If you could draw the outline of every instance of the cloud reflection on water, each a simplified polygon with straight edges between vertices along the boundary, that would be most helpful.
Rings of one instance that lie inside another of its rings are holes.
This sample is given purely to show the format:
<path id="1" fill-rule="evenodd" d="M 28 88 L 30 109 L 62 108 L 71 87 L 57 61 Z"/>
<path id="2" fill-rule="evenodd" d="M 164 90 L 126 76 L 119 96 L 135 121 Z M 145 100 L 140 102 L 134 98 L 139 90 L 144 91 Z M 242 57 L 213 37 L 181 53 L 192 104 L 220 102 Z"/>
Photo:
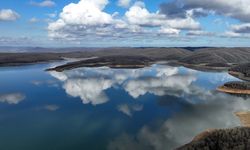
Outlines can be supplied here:
<path id="1" fill-rule="evenodd" d="M 26 97 L 23 93 L 16 92 L 18 93 L 10 93 L 0 94 L 0 102 L 4 103 L 13 104 L 17 104 L 24 100 Z"/>
<path id="2" fill-rule="evenodd" d="M 94 105 L 102 104 L 107 102 L 109 100 L 104 91 L 109 88 L 112 87 L 113 81 L 109 79 L 99 78 L 101 79 L 93 78 L 89 78 L 83 79 L 80 78 L 76 79 L 68 79 L 63 86 L 64 90 L 65 88 L 66 93 L 73 97 L 80 97 L 84 105 L 90 103 Z"/>
<path id="3" fill-rule="evenodd" d="M 52 76 L 63 82 L 63 87 L 68 95 L 75 97 L 80 97 L 83 103 L 86 104 L 90 103 L 94 105 L 106 103 L 110 98 L 105 94 L 105 90 L 115 87 L 123 88 L 127 93 L 135 99 L 148 93 L 155 94 L 153 95 L 161 96 L 165 95 L 169 93 L 178 92 L 188 92 L 190 86 L 196 79 L 195 75 L 190 73 L 178 74 L 179 68 L 175 67 L 165 66 L 158 66 L 154 65 L 156 66 L 140 69 L 112 69 L 104 67 L 98 68 L 84 68 L 78 69 L 62 72 L 49 72 Z"/>
<path id="4" fill-rule="evenodd" d="M 178 97 L 174 98 L 166 99 L 168 101 L 175 100 L 175 102 L 168 102 L 166 106 L 171 107 L 169 104 L 174 104 L 179 99 L 177 103 L 180 105 L 185 105 L 180 112 L 173 114 L 173 116 L 168 119 L 164 121 L 159 125 L 153 127 L 149 125 L 145 125 L 139 130 L 137 134 L 133 135 L 127 134 L 129 133 L 124 133 L 112 140 L 109 145 L 109 150 L 123 150 L 128 148 L 132 150 L 170 150 L 187 143 L 190 142 L 191 138 L 207 129 L 214 128 L 226 128 L 238 126 L 240 125 L 240 121 L 232 113 L 242 110 L 250 110 L 250 99 L 246 99 L 242 98 L 215 92 L 209 91 L 200 91 L 192 94 L 189 98 L 198 99 L 202 101 L 198 103 L 190 103 L 187 101 L 183 101 L 183 99 Z"/>
<path id="5" fill-rule="evenodd" d="M 144 110 L 143 109 L 143 105 L 137 105 L 139 104 L 135 105 L 123 104 L 119 105 L 118 104 L 117 108 L 119 111 L 130 117 L 132 117 L 133 113 L 136 112 Z"/>
<path id="6" fill-rule="evenodd" d="M 173 111 L 171 118 L 164 119 L 160 121 L 155 120 L 152 122 L 158 122 L 157 126 L 146 124 L 140 128 L 136 134 L 132 135 L 125 132 L 110 141 L 108 148 L 111 150 L 121 150 L 125 149 L 138 150 L 166 150 L 175 148 L 188 142 L 197 134 L 209 128 L 221 128 L 232 127 L 240 125 L 239 121 L 233 114 L 235 111 L 250 110 L 250 100 L 246 100 L 242 98 L 216 92 L 215 90 L 208 90 L 205 84 L 195 84 L 199 81 L 207 81 L 211 84 L 215 85 L 223 81 L 232 80 L 226 73 L 213 74 L 209 75 L 210 79 L 207 79 L 206 73 L 198 72 L 184 69 L 184 71 L 180 68 L 161 65 L 154 65 L 153 67 L 134 70 L 127 69 L 91 68 L 85 68 L 68 71 L 60 73 L 52 73 L 51 75 L 57 78 L 63 82 L 63 87 L 68 95 L 75 97 L 80 97 L 84 104 L 90 103 L 94 105 L 106 103 L 109 99 L 105 91 L 113 87 L 120 88 L 127 92 L 130 96 L 136 99 L 148 93 L 155 95 L 159 100 L 162 107 L 166 104 L 166 108 L 181 107 L 181 111 Z M 143 111 L 143 105 L 136 107 L 125 103 L 117 106 L 118 110 L 126 115 L 131 117 L 135 111 Z M 217 81 L 210 82 L 214 76 Z"/>
<path id="7" fill-rule="evenodd" d="M 196 79 L 194 75 L 173 75 L 169 76 L 153 77 L 138 79 L 136 79 L 128 81 L 125 85 L 124 88 L 133 98 L 139 98 L 137 97 L 147 94 L 145 93 L 150 93 L 159 96 L 163 96 L 169 93 L 170 94 L 176 93 L 179 92 L 187 92 L 189 91 L 189 87 Z"/>

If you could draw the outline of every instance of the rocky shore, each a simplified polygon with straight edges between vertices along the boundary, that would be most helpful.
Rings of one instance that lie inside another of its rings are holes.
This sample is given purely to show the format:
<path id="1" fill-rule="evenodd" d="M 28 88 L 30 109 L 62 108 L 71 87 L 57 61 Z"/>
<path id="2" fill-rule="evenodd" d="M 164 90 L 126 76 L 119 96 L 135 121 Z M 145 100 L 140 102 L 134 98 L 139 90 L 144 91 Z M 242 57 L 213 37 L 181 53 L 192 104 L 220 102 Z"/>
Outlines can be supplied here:
<path id="1" fill-rule="evenodd" d="M 250 95 L 250 83 L 248 82 L 235 81 L 233 82 L 229 82 L 224 84 L 224 85 L 217 88 L 218 91 L 231 94 L 237 94 L 242 95 L 240 94 L 245 95 Z"/>
<path id="2" fill-rule="evenodd" d="M 241 64 L 233 67 L 228 70 L 230 71 L 228 71 L 230 75 L 231 75 L 245 81 L 250 81 L 250 63 L 245 63 L 247 64 Z"/>
<path id="3" fill-rule="evenodd" d="M 250 111 L 239 111 L 241 112 L 236 112 L 235 115 L 239 118 L 241 122 L 244 127 L 250 127 Z"/>
<path id="4" fill-rule="evenodd" d="M 219 129 L 209 130 L 202 133 L 198 135 L 194 138 L 192 142 L 181 147 L 176 149 L 177 150 L 246 150 L 250 149 L 250 128 L 248 127 L 235 127 L 237 128 L 227 129 Z"/>
<path id="5" fill-rule="evenodd" d="M 236 112 L 235 115 L 240 119 L 242 126 L 243 127 L 239 127 L 228 129 L 210 129 L 203 132 L 198 135 L 189 143 L 179 148 L 176 149 L 179 150 L 246 150 L 250 149 L 250 112 L 243 111 L 241 112 Z"/>
<path id="6" fill-rule="evenodd" d="M 225 84 L 217 88 L 218 91 L 231 94 L 242 95 L 250 95 L 250 63 L 245 63 L 243 64 L 235 65 L 229 69 L 228 68 L 228 73 L 233 76 L 241 80 L 243 81 L 237 81 L 225 83 Z"/>

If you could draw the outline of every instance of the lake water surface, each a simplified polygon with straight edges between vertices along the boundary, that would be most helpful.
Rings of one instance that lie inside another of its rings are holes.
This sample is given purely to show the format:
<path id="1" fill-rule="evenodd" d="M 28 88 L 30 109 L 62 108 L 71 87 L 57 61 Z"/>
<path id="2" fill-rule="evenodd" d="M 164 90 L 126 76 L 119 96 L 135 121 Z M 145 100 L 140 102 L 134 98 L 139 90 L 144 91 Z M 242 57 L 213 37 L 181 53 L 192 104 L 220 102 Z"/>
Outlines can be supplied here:
<path id="1" fill-rule="evenodd" d="M 29 66 L 4 68 L 0 68 L 0 150 L 164 150 L 173 149 L 186 143 L 191 141 L 194 136 L 207 129 L 214 128 L 225 128 L 239 126 L 240 124 L 239 120 L 234 116 L 234 112 L 246 110 L 250 109 L 250 101 L 242 98 L 217 92 L 216 87 L 225 83 L 225 82 L 237 80 L 226 73 L 212 73 L 196 71 L 182 67 L 174 67 L 163 65 L 156 65 L 141 69 L 110 69 L 105 67 L 97 68 L 81 68 L 63 72 L 47 72 L 43 71 L 54 64 L 39 64 Z"/>

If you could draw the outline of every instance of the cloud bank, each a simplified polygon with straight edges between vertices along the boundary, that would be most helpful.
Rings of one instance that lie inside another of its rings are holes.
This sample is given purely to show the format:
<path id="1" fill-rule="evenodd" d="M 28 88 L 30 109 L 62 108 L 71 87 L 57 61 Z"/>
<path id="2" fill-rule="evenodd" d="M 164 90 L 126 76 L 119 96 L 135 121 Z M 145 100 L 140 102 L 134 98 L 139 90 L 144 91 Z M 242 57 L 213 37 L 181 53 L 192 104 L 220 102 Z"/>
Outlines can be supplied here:
<path id="1" fill-rule="evenodd" d="M 96 37 L 106 37 L 125 38 L 133 36 L 146 35 L 156 36 L 163 35 L 178 35 L 181 30 L 196 30 L 200 29 L 200 24 L 192 18 L 192 15 L 187 14 L 186 18 L 169 18 L 164 14 L 160 14 L 160 11 L 154 12 L 149 12 L 144 3 L 140 1 L 135 2 L 125 13 L 124 16 L 120 16 L 116 11 L 112 14 L 105 12 L 105 7 L 109 4 L 108 0 L 80 0 L 79 3 L 72 3 L 64 7 L 60 15 L 59 19 L 53 22 L 49 23 L 48 27 L 49 37 L 56 39 L 77 40 L 82 39 L 86 39 Z M 119 3 L 125 3 L 124 1 Z"/>
<path id="2" fill-rule="evenodd" d="M 71 3 L 65 6 L 56 20 L 49 23 L 47 28 L 49 37 L 54 40 L 70 41 L 74 42 L 85 43 L 88 41 L 92 41 L 107 42 L 116 40 L 121 41 L 134 39 L 130 41 L 150 40 L 161 39 L 161 40 L 168 39 L 166 40 L 177 39 L 187 41 L 200 36 L 210 38 L 210 37 L 223 38 L 249 38 L 249 33 L 239 32 L 243 30 L 235 30 L 234 26 L 241 26 L 245 28 L 250 21 L 249 0 L 232 0 L 229 2 L 226 0 L 205 0 L 201 1 L 197 0 L 176 0 L 160 4 L 159 9 L 153 12 L 147 9 L 147 7 L 143 1 L 119 0 L 116 4 L 126 10 L 123 14 L 116 12 L 107 12 L 106 8 L 112 2 L 107 0 L 81 0 L 77 3 Z M 225 31 L 215 32 L 217 31 L 206 31 L 200 19 L 210 16 L 220 16 L 233 19 L 238 20 L 239 24 L 230 25 L 233 27 L 225 27 Z"/>

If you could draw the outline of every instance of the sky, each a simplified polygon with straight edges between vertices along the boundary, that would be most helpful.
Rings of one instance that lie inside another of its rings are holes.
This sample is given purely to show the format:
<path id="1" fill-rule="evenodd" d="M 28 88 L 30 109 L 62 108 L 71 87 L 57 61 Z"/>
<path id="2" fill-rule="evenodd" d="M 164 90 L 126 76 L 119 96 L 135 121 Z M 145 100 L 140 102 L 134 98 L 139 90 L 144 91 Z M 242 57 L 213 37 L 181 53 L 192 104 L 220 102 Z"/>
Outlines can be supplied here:
<path id="1" fill-rule="evenodd" d="M 2 0 L 0 3 L 0 46 L 59 47 L 185 47 L 189 46 L 193 47 L 202 46 L 231 47 L 250 47 L 250 0 L 152 0 L 10 0 L 6 1 Z"/>

